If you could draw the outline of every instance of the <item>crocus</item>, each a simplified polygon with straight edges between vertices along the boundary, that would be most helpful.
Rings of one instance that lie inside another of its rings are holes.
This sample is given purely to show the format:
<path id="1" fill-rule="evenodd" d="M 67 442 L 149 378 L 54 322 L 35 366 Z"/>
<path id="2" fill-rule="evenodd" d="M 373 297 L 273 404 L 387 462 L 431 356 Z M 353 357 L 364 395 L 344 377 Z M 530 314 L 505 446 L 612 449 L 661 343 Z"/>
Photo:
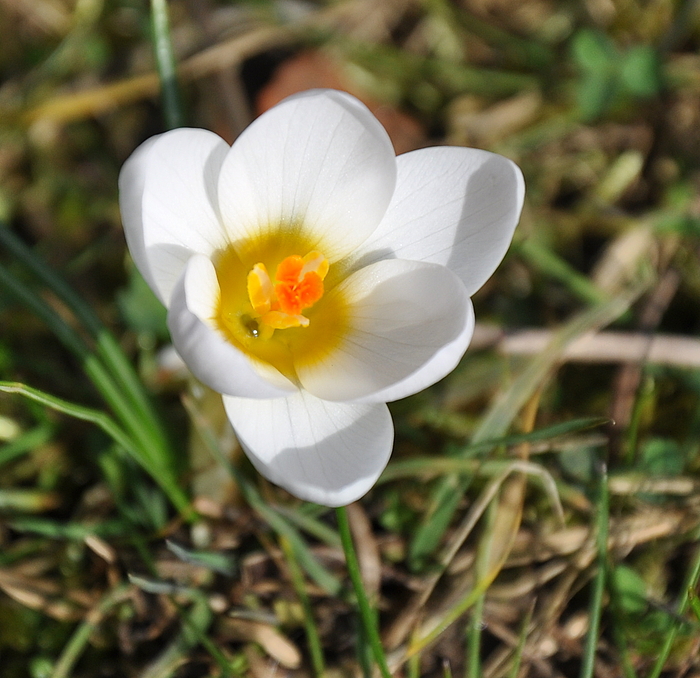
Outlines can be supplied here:
<path id="1" fill-rule="evenodd" d="M 359 498 L 371 488 L 388 462 L 393 443 L 393 425 L 386 403 L 414 394 L 444 377 L 458 364 L 470 341 L 475 323 L 470 297 L 490 277 L 507 250 L 522 207 L 524 187 L 521 171 L 509 159 L 481 150 L 453 147 L 425 148 L 396 157 L 386 131 L 361 102 L 344 92 L 316 89 L 286 99 L 253 122 L 230 147 L 214 133 L 200 129 L 176 129 L 143 142 L 124 165 L 119 180 L 121 210 L 128 248 L 143 277 L 166 307 L 173 344 L 196 378 L 222 395 L 228 417 L 245 452 L 260 473 L 298 497 L 329 506 L 345 505 Z"/>

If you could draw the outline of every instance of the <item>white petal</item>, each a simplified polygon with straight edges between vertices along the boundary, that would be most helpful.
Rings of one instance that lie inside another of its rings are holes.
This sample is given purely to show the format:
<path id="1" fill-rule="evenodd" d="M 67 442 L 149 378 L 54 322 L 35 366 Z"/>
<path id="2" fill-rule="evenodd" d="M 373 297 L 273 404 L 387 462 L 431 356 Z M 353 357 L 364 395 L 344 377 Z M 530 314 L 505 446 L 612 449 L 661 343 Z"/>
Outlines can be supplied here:
<path id="1" fill-rule="evenodd" d="M 398 172 L 396 190 L 386 214 L 378 228 L 363 245 L 359 254 L 362 265 L 381 259 L 392 257 L 437 263 L 447 266 L 462 279 L 470 296 L 474 294 L 492 274 L 506 253 L 519 219 L 524 197 L 524 181 L 520 169 L 511 161 L 501 156 L 481 150 L 453 147 L 434 147 L 411 152 L 397 157 Z"/>
<path id="2" fill-rule="evenodd" d="M 357 402 L 392 402 L 419 392 L 434 384 L 452 372 L 461 360 L 470 343 L 474 332 L 475 320 L 473 308 L 470 300 L 467 306 L 468 317 L 461 333 L 452 341 L 439 350 L 432 358 L 415 372 L 399 382 L 367 397 L 358 399 Z"/>
<path id="3" fill-rule="evenodd" d="M 257 401 L 241 398 L 223 397 L 225 409 L 241 444 L 253 464 L 262 475 L 302 499 L 333 507 L 348 504 L 360 498 L 373 486 L 389 460 L 393 442 L 393 426 L 388 409 L 385 404 L 360 404 L 327 402 L 302 391 L 283 399 Z"/>
<path id="4" fill-rule="evenodd" d="M 313 90 L 286 99 L 252 123 L 235 142 L 221 170 L 219 196 L 223 220 L 233 242 L 254 238 L 268 229 L 281 227 L 294 230 L 300 225 L 314 247 L 320 249 L 332 262 L 348 254 L 371 234 L 383 216 L 395 187 L 396 163 L 394 151 L 386 131 L 363 104 L 348 94 L 332 90 Z"/>
<path id="5" fill-rule="evenodd" d="M 191 253 L 210 254 L 216 249 L 225 245 L 225 235 L 220 222 L 216 188 L 221 165 L 229 149 L 228 145 L 214 133 L 199 129 L 176 129 L 150 139 L 139 147 L 125 163 L 119 176 L 120 205 L 127 242 L 137 267 L 162 302 L 168 305 L 172 291 Z"/>
<path id="6" fill-rule="evenodd" d="M 174 290 L 168 315 L 168 324 L 174 346 L 195 377 L 211 388 L 221 393 L 249 398 L 273 398 L 287 395 L 297 389 L 290 382 L 280 375 L 274 384 L 263 377 L 249 358 L 226 340 L 215 327 L 211 319 L 218 299 L 219 289 L 215 270 L 210 260 L 203 255 L 194 255 L 189 260 L 183 273 Z"/>
<path id="7" fill-rule="evenodd" d="M 148 154 L 149 150 L 158 137 L 152 137 L 141 144 L 131 155 L 122 167 L 119 177 L 119 203 L 126 242 L 132 258 L 139 271 L 152 289 L 160 296 L 159 292 L 151 274 L 147 259 L 143 237 L 143 215 L 142 204 Z"/>
<path id="8" fill-rule="evenodd" d="M 393 259 L 375 263 L 356 272 L 327 294 L 342 294 L 349 306 L 349 328 L 338 336 L 339 345 L 324 359 L 306 364 L 294 364 L 302 387 L 318 397 L 335 401 L 366 399 L 374 401 L 378 393 L 400 384 L 427 364 L 432 364 L 437 371 L 433 374 L 425 374 L 420 378 L 421 388 L 440 379 L 444 374 L 441 361 L 431 362 L 441 350 L 451 345 L 450 359 L 456 358 L 453 352 L 466 350 L 467 326 L 473 322 L 470 300 L 460 279 L 445 267 L 428 263 Z M 324 322 L 321 313 L 312 321 Z"/>

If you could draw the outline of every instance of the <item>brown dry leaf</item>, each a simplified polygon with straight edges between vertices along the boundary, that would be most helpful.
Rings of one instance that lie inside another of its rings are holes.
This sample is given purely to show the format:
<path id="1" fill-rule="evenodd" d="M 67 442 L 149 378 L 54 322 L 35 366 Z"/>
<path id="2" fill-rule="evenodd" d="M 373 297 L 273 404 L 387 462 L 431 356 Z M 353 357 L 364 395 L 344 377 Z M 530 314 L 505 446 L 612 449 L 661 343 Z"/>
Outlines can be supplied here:
<path id="1" fill-rule="evenodd" d="M 289 673 L 288 671 L 281 669 L 279 663 L 262 655 L 258 647 L 251 644 L 244 647 L 244 653 L 248 666 L 248 672 L 251 678 L 285 678 Z"/>
<path id="2" fill-rule="evenodd" d="M 506 480 L 502 488 L 495 510 L 491 532 L 480 544 L 479 550 L 483 549 L 484 558 L 476 563 L 477 572 L 481 570 L 480 574 L 493 580 L 504 565 L 513 547 L 520 527 L 527 484 L 527 476 L 523 471 Z M 541 390 L 537 390 L 528 402 L 523 411 L 521 431 L 527 434 L 533 430 L 539 405 Z M 517 457 L 524 461 L 529 458 L 530 448 L 529 443 L 524 443 L 517 448 Z"/>

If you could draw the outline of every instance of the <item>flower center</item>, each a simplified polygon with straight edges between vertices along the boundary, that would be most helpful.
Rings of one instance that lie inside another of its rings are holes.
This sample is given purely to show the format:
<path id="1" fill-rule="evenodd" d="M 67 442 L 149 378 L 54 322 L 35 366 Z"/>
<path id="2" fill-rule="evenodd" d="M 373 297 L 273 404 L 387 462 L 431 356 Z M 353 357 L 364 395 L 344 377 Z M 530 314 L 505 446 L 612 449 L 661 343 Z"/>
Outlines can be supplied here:
<path id="1" fill-rule="evenodd" d="M 231 246 L 219 252 L 213 260 L 221 292 L 212 321 L 227 340 L 256 361 L 270 365 L 296 383 L 296 366 L 312 364 L 325 358 L 339 345 L 348 328 L 348 307 L 343 293 L 337 285 L 337 274 L 329 275 L 330 263 L 323 254 L 301 238 L 289 236 L 266 238 L 242 244 L 237 249 Z M 299 251 L 308 252 L 305 256 L 299 255 Z"/>
<path id="2" fill-rule="evenodd" d="M 296 255 L 289 256 L 282 260 L 277 267 L 274 284 L 271 279 L 263 262 L 255 264 L 247 277 L 247 289 L 249 300 L 254 312 L 253 317 L 258 322 L 260 334 L 268 339 L 275 330 L 309 326 L 309 319 L 300 313 L 304 310 L 311 307 L 323 296 L 324 289 L 323 280 L 328 273 L 329 265 L 328 261 L 319 251 L 312 251 L 303 257 Z"/>

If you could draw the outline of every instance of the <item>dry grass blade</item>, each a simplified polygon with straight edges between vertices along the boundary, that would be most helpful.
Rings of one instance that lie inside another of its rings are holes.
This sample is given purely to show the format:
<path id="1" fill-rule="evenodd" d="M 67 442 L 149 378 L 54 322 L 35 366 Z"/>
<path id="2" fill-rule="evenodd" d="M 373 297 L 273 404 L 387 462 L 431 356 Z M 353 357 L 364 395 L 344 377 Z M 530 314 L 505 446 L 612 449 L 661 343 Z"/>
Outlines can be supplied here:
<path id="1" fill-rule="evenodd" d="M 297 669 L 301 664 L 301 653 L 295 644 L 271 625 L 260 622 L 241 619 L 226 618 L 219 621 L 219 628 L 223 636 L 231 640 L 254 642 L 260 645 L 268 655 L 283 667 L 289 669 Z"/>
<path id="2" fill-rule="evenodd" d="M 502 436 L 520 408 L 536 393 L 560 359 L 567 346 L 584 334 L 611 322 L 622 314 L 647 286 L 647 281 L 643 281 L 627 292 L 576 317 L 552 336 L 546 350 L 540 353 L 495 404 L 481 423 L 472 440 L 473 443 Z M 385 635 L 385 641 L 389 648 L 395 648 L 403 642 L 418 618 L 442 573 L 468 536 L 484 510 L 508 475 L 510 471 L 489 484 L 453 536 L 450 544 L 439 559 L 440 570 L 426 579 L 425 587 L 394 622 Z"/>
<path id="3" fill-rule="evenodd" d="M 568 347 L 583 336 L 609 324 L 625 313 L 633 302 L 649 287 L 650 279 L 641 280 L 621 294 L 588 310 L 573 318 L 568 323 L 551 335 L 548 343 L 533 359 L 525 370 L 495 404 L 483 419 L 471 442 L 477 442 L 502 436 L 519 411 L 547 378 L 550 373 L 562 359 Z"/>
<path id="4" fill-rule="evenodd" d="M 347 1 L 313 13 L 308 18 L 295 24 L 280 26 L 264 26 L 255 28 L 244 34 L 235 36 L 210 47 L 182 61 L 178 68 L 178 77 L 183 82 L 194 81 L 238 65 L 247 58 L 269 49 L 290 45 L 304 37 L 311 29 L 328 30 L 339 27 L 356 17 L 363 17 L 375 3 L 370 0 L 345 0 Z M 159 77 L 154 71 L 118 82 L 83 91 L 56 96 L 26 112 L 23 117 L 24 122 L 31 125 L 40 121 L 50 121 L 56 124 L 63 124 L 101 114 L 147 98 L 156 96 L 160 87 Z"/>
<path id="5" fill-rule="evenodd" d="M 456 529 L 449 543 L 438 556 L 438 568 L 428 576 L 423 577 L 418 593 L 395 619 L 384 635 L 384 642 L 388 648 L 397 648 L 405 639 L 424 613 L 427 602 L 440 579 L 448 569 L 452 569 L 458 552 L 484 513 L 512 474 L 530 475 L 537 478 L 542 482 L 555 514 L 561 523 L 564 519 L 564 512 L 554 479 L 545 469 L 536 464 L 520 460 L 513 460 L 500 473 L 491 479 L 472 506 L 460 525 Z M 395 667 L 399 665 L 407 658 L 399 651 L 393 658 Z"/>
<path id="6" fill-rule="evenodd" d="M 65 594 L 56 582 L 50 579 L 33 576 L 28 576 L 15 570 L 0 570 L 0 587 L 7 595 L 26 607 L 40 611 L 52 618 L 62 621 L 74 621 L 82 618 L 84 606 L 92 600 L 86 591 L 74 591 L 69 594 Z"/>
<path id="7" fill-rule="evenodd" d="M 700 340 L 691 337 L 657 334 L 651 337 L 641 333 L 608 331 L 583 335 L 568 346 L 561 355 L 564 362 L 603 363 L 621 363 L 631 361 L 644 361 L 648 363 L 686 368 L 700 368 Z M 522 330 L 505 337 L 498 345 L 498 350 L 507 355 L 537 355 L 544 351 L 552 338 L 552 330 Z"/>
<path id="8" fill-rule="evenodd" d="M 483 549 L 488 552 L 485 557 L 483 574 L 493 581 L 505 562 L 511 550 L 519 528 L 522 516 L 524 496 L 526 487 L 526 473 L 520 472 L 505 483 L 501 490 L 499 499 L 494 505 L 495 516 L 492 530 Z M 528 433 L 533 430 L 541 394 L 537 391 L 524 409 L 521 433 Z M 524 443 L 517 448 L 516 453 L 520 460 L 526 462 L 529 456 L 529 443 Z M 563 511 L 560 504 L 556 504 L 559 509 L 560 517 L 563 518 Z"/>
<path id="9" fill-rule="evenodd" d="M 500 487 L 500 499 L 494 503 L 489 502 L 490 517 L 488 530 L 481 540 L 476 565 L 476 582 L 465 598 L 436 619 L 429 620 L 423 625 L 410 645 L 407 652 L 408 656 L 418 652 L 437 639 L 442 632 L 472 605 L 495 579 L 505 563 L 514 543 L 521 521 L 526 483 L 526 475 L 520 470 L 515 478 L 505 479 Z M 527 433 L 533 430 L 541 393 L 536 392 L 527 405 L 523 414 L 522 432 Z M 467 536 L 459 532 L 453 537 L 448 564 Z M 529 443 L 524 443 L 517 449 L 522 461 L 526 461 L 529 454 Z"/>

